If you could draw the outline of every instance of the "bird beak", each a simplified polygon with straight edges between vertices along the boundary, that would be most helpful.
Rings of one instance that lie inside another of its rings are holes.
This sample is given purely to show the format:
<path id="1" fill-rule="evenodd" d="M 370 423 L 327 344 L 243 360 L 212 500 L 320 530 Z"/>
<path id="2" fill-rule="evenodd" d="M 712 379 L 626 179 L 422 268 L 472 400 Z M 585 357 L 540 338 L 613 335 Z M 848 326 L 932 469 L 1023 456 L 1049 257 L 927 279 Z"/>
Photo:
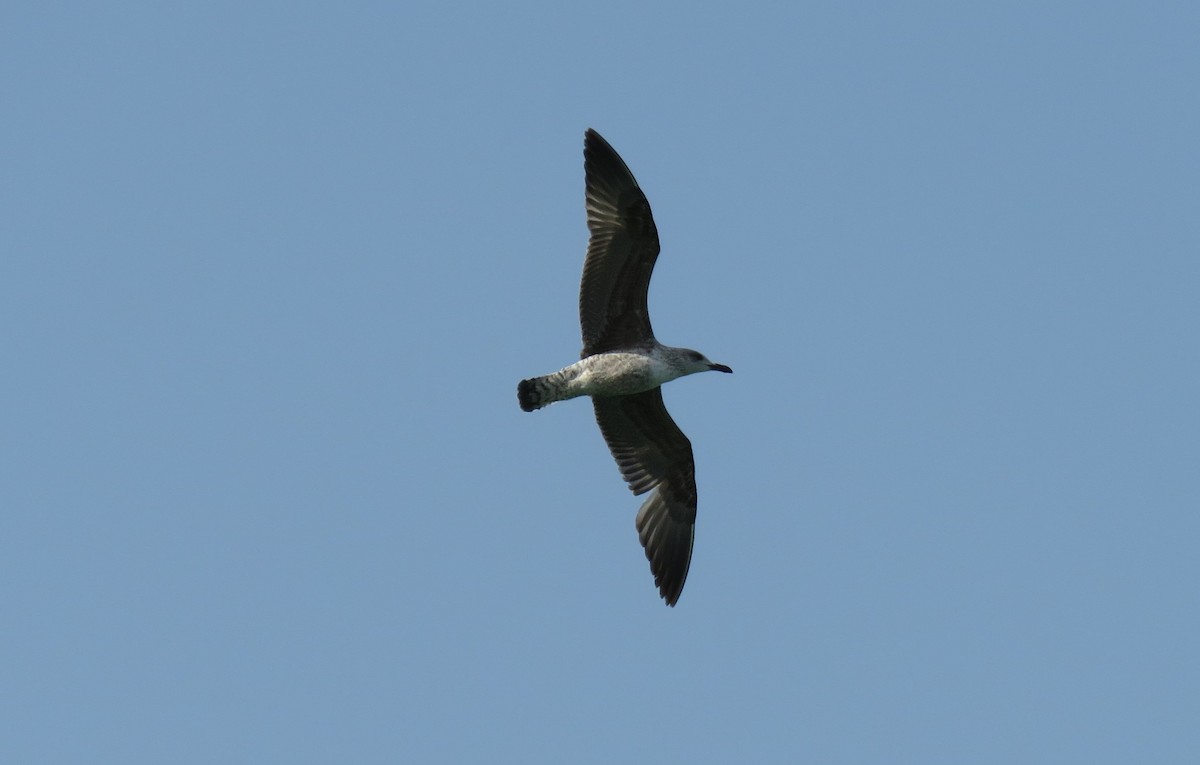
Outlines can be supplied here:
<path id="1" fill-rule="evenodd" d="M 710 370 L 714 371 L 718 371 L 726 373 L 732 373 L 733 370 L 728 366 L 720 364 L 710 364 Z"/>

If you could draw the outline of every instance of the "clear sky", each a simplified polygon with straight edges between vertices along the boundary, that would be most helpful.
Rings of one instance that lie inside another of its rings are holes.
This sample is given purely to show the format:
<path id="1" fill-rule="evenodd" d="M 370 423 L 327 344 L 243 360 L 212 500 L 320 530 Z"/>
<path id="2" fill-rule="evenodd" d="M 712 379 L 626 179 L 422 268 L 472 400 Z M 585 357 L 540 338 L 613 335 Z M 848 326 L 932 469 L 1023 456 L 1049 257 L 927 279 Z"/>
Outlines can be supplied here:
<path id="1" fill-rule="evenodd" d="M 1200 5 L 1149 2 L 665 4 L 609 3 L 7 3 L 0 14 L 0 761 L 7 763 L 1076 763 L 1200 763 L 1200 43 Z M 736 371 L 672 382 L 664 398 L 695 447 L 700 506 L 692 570 L 677 609 L 661 604 L 633 528 L 639 500 L 628 493 L 583 400 L 526 415 L 516 405 L 515 383 L 578 357 L 577 289 L 584 252 L 582 138 L 596 127 L 626 159 L 652 203 L 664 247 L 649 297 L 659 339 L 700 350 Z"/>

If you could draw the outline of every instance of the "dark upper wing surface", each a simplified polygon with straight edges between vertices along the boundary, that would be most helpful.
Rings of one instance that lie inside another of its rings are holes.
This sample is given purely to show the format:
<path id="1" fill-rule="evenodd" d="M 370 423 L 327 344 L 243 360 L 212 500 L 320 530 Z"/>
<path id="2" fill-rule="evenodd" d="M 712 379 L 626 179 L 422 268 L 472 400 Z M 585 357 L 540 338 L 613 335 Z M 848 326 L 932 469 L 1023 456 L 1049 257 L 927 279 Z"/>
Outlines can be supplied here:
<path id="1" fill-rule="evenodd" d="M 639 394 L 614 397 L 593 397 L 597 422 L 623 476 L 635 495 L 654 490 L 637 514 L 636 525 L 660 593 L 669 605 L 674 605 L 682 590 L 690 566 L 697 502 L 693 455 L 690 442 L 666 411 L 660 387 Z"/>
<path id="2" fill-rule="evenodd" d="M 580 313 L 584 356 L 643 344 L 653 337 L 647 309 L 647 291 L 653 268 L 660 249 L 657 231 L 648 202 L 623 160 L 596 131 L 589 129 L 585 136 L 586 209 L 590 236 L 581 284 Z"/>

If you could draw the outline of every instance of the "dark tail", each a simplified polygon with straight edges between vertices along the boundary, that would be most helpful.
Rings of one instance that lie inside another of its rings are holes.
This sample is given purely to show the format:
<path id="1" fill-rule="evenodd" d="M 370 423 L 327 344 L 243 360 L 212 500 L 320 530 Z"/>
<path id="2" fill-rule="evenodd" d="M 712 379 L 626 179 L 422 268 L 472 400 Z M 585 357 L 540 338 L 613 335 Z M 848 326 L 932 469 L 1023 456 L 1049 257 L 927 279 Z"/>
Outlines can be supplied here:
<path id="1" fill-rule="evenodd" d="M 521 409 L 527 412 L 531 412 L 544 406 L 549 402 L 544 400 L 548 387 L 542 378 L 522 379 L 518 385 L 517 394 Z"/>

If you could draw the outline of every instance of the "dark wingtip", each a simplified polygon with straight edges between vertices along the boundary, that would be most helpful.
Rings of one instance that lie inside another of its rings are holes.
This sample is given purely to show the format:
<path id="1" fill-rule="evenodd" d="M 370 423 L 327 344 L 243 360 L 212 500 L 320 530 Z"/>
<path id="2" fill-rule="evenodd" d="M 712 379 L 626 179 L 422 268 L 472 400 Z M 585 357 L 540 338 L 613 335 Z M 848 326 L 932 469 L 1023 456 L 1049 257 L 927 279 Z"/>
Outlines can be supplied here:
<path id="1" fill-rule="evenodd" d="M 689 569 L 694 538 L 694 522 L 672 517 L 671 512 L 659 489 L 650 495 L 639 511 L 635 524 L 660 595 L 668 606 L 675 607 L 684 587 Z"/>
<path id="2" fill-rule="evenodd" d="M 594 146 L 599 144 L 607 147 L 608 145 L 604 138 L 595 130 L 589 127 L 585 132 L 585 153 Z"/>
<path id="3" fill-rule="evenodd" d="M 592 128 L 588 128 L 585 133 L 584 155 L 585 159 L 585 173 L 590 177 L 592 173 L 601 173 L 608 176 L 615 174 L 619 176 L 623 170 L 632 179 L 632 174 L 621 158 L 604 137 Z"/>

